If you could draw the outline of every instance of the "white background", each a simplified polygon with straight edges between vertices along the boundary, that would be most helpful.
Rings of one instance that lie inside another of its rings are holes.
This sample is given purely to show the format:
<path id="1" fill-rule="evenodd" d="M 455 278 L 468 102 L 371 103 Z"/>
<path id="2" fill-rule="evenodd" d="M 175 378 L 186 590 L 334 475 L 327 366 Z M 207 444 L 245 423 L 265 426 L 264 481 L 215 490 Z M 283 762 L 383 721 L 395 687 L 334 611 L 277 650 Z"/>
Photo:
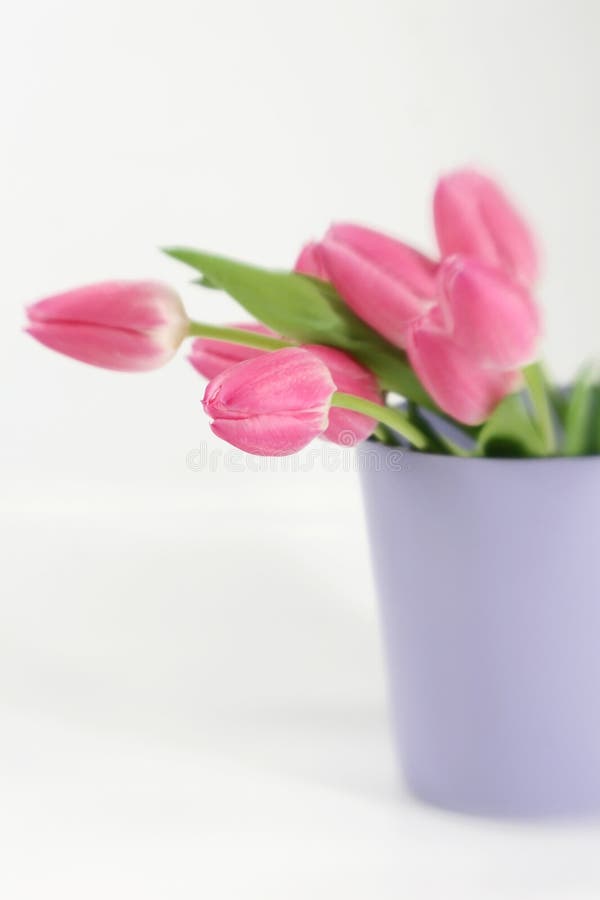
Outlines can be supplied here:
<path id="1" fill-rule="evenodd" d="M 289 266 L 304 238 L 319 235 L 332 218 L 367 221 L 433 250 L 428 200 L 438 172 L 473 162 L 502 177 L 542 235 L 547 264 L 540 291 L 546 311 L 548 359 L 562 379 L 599 346 L 600 309 L 598 293 L 600 6 L 595 0 L 404 0 L 272 2 L 182 0 L 25 0 L 0 7 L 0 240 L 3 279 L 0 312 L 1 439 L 0 444 L 0 889 L 7 898 L 242 898 L 592 898 L 600 893 L 600 825 L 585 822 L 542 825 L 495 824 L 438 813 L 410 801 L 396 781 L 387 723 L 375 604 L 355 473 L 317 461 L 310 472 L 239 473 L 220 459 L 214 472 L 193 470 L 186 461 L 195 448 L 219 449 L 200 410 L 202 383 L 182 359 L 152 375 L 126 376 L 95 370 L 50 354 L 20 333 L 24 303 L 63 288 L 109 277 L 160 277 L 180 288 L 193 315 L 217 322 L 240 316 L 231 302 L 187 285 L 189 273 L 157 252 L 160 244 L 190 244 L 273 266 Z"/>

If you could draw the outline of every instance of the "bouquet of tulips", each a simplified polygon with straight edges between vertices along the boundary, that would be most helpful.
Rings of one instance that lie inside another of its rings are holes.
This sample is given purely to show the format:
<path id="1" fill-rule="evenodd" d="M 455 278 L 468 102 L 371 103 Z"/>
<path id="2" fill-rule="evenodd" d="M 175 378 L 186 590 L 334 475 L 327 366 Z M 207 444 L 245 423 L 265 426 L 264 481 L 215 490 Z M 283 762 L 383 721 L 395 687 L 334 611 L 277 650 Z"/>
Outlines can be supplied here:
<path id="1" fill-rule="evenodd" d="M 533 291 L 538 273 L 537 245 L 525 221 L 498 185 L 478 172 L 460 169 L 439 179 L 432 204 L 440 257 L 433 259 L 392 237 L 356 224 L 333 224 L 322 240 L 305 244 L 292 271 L 270 271 L 192 249 L 168 248 L 165 253 L 196 270 L 194 284 L 231 295 L 256 321 L 222 327 L 190 320 L 176 291 L 157 282 L 108 282 L 69 291 L 29 306 L 29 333 L 44 345 L 86 363 L 121 371 L 147 371 L 170 361 L 185 338 L 193 338 L 189 359 L 195 370 L 209 380 L 202 402 L 215 434 L 251 454 L 278 456 L 297 452 L 318 436 L 347 447 L 367 439 L 390 444 L 407 443 L 420 451 L 467 456 L 540 456 L 600 453 L 599 386 L 586 369 L 568 393 L 551 385 L 537 357 L 542 322 Z"/>

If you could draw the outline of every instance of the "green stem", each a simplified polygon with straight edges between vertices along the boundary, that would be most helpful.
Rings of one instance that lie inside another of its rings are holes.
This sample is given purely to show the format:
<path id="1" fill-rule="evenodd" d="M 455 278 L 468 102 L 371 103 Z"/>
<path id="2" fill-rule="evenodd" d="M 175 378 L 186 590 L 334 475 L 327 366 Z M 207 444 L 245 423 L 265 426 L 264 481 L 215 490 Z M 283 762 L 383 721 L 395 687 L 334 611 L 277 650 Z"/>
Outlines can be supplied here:
<path id="1" fill-rule="evenodd" d="M 389 446 L 398 446 L 399 442 L 393 432 L 386 426 L 381 423 L 379 423 L 373 432 L 372 439 Z"/>
<path id="2" fill-rule="evenodd" d="M 419 449 L 424 449 L 428 443 L 427 438 L 420 429 L 413 425 L 405 414 L 388 406 L 383 406 L 360 397 L 340 392 L 334 392 L 331 402 L 332 406 L 358 412 L 373 418 L 383 423 L 404 437 L 412 444 Z"/>
<path id="3" fill-rule="evenodd" d="M 536 362 L 523 369 L 523 373 L 531 401 L 535 423 L 542 439 L 546 455 L 551 455 L 556 452 L 556 438 L 552 413 L 552 409 L 546 379 L 540 362 Z"/>
<path id="4" fill-rule="evenodd" d="M 419 407 L 410 401 L 407 405 L 407 411 L 410 421 L 415 425 L 427 436 L 429 444 L 429 449 L 445 454 L 464 457 L 468 457 L 472 454 L 447 437 L 436 431 L 422 414 Z M 451 422 L 455 425 L 454 420 L 447 417 L 447 421 Z"/>
<path id="5" fill-rule="evenodd" d="M 189 336 L 205 337 L 210 339 L 239 344 L 259 349 L 270 350 L 276 350 L 296 345 L 290 342 L 258 333 L 236 328 L 218 326 L 191 321 L 188 332 Z"/>

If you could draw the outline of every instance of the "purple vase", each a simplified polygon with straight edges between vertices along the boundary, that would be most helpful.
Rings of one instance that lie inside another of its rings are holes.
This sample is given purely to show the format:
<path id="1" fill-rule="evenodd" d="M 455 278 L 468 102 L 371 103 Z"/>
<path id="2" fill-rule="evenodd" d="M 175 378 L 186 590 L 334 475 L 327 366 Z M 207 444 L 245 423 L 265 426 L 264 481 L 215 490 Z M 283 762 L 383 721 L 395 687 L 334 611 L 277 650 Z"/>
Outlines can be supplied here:
<path id="1" fill-rule="evenodd" d="M 358 452 L 386 646 L 394 727 L 401 766 L 410 789 L 425 801 L 457 811 L 502 816 L 535 816 L 600 812 L 600 458 L 517 460 L 456 458 L 415 453 L 366 442 Z"/>

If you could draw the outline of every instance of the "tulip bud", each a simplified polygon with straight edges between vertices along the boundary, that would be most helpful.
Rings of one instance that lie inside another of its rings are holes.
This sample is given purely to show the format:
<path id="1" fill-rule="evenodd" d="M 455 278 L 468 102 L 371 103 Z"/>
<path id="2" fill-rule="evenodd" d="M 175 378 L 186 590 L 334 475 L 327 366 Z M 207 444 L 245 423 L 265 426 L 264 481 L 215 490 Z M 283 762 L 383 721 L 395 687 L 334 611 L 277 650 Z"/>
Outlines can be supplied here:
<path id="1" fill-rule="evenodd" d="M 381 393 L 375 376 L 350 356 L 342 351 L 331 347 L 319 345 L 304 345 L 307 349 L 324 362 L 330 372 L 338 390 L 377 403 L 381 403 Z M 212 378 L 239 362 L 259 356 L 268 351 L 214 339 L 198 338 L 192 344 L 189 362 L 203 377 Z M 377 424 L 372 418 L 349 410 L 332 408 L 329 415 L 329 424 L 323 436 L 327 440 L 345 446 L 352 446 L 370 436 Z M 276 333 L 259 323 L 228 325 L 233 328 L 276 337 Z"/>
<path id="2" fill-rule="evenodd" d="M 213 378 L 221 372 L 239 362 L 256 357 L 267 351 L 245 345 L 209 338 L 198 338 L 192 342 L 190 354 L 188 360 L 197 372 L 208 379 Z M 229 327 L 253 333 L 276 337 L 275 332 L 260 323 L 242 323 L 240 324 L 233 324 Z"/>
<path id="3" fill-rule="evenodd" d="M 458 253 L 475 257 L 483 262 L 502 270 L 525 285 L 531 286 L 538 274 L 538 254 L 535 241 L 528 226 L 501 189 L 494 181 L 472 170 L 458 170 L 440 179 L 434 193 L 434 216 L 436 233 L 442 257 Z"/>
<path id="4" fill-rule="evenodd" d="M 330 404 L 336 386 L 326 365 L 312 353 L 300 348 L 288 348 L 264 354 L 237 364 L 218 375 L 207 385 L 203 401 L 204 410 L 213 419 L 211 426 L 213 432 L 236 447 L 248 453 L 269 456 L 289 455 L 301 449 L 327 429 Z"/>
<path id="5" fill-rule="evenodd" d="M 456 255 L 445 260 L 440 267 L 438 281 L 440 288 L 440 309 L 453 342 L 464 350 L 474 362 L 488 368 L 512 369 L 521 367 L 534 359 L 541 326 L 538 308 L 527 290 L 502 272 L 471 258 Z"/>
<path id="6" fill-rule="evenodd" d="M 436 288 L 435 282 L 436 264 L 414 249 L 390 237 L 367 228 L 348 224 L 339 224 L 331 227 L 321 242 L 304 249 L 296 265 L 298 270 L 315 274 L 320 269 L 347 304 L 361 319 L 397 346 L 405 347 L 407 328 L 431 308 Z"/>
<path id="7" fill-rule="evenodd" d="M 189 322 L 179 296 L 169 287 L 157 282 L 134 282 L 118 281 L 98 284 L 77 289 L 39 301 L 28 308 L 29 325 L 25 330 L 43 344 L 54 350 L 86 363 L 109 369 L 124 371 L 143 371 L 160 367 L 172 357 L 188 332 Z"/>

